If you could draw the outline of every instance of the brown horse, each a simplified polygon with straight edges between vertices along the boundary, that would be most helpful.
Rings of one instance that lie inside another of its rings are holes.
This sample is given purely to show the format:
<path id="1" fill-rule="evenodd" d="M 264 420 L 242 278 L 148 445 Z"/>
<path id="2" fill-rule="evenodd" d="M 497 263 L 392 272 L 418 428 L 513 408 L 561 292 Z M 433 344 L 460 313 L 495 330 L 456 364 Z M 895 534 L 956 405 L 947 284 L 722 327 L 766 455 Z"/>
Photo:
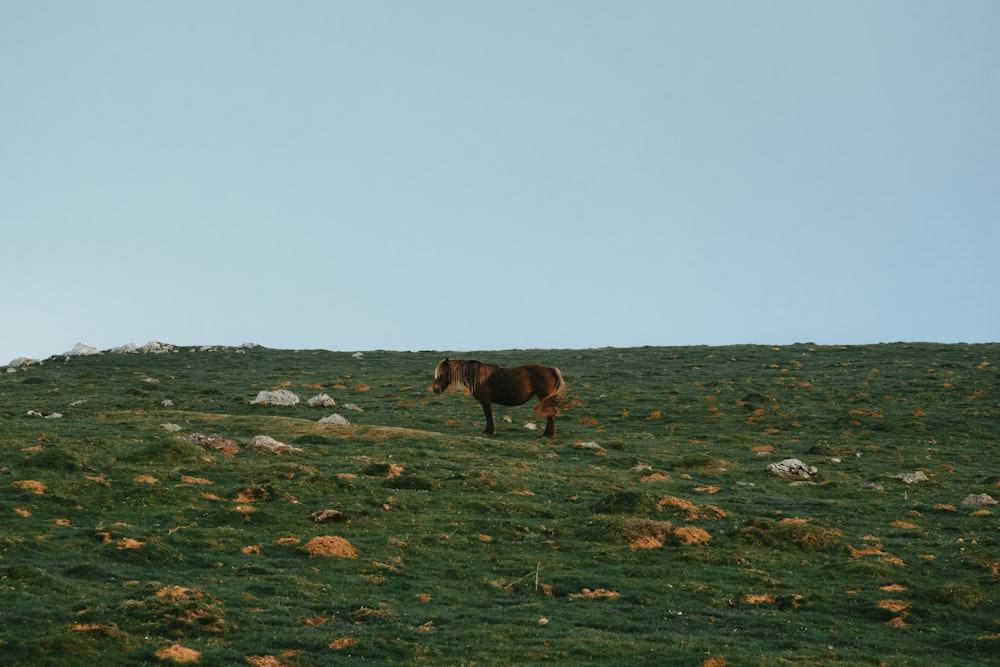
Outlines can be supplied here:
<path id="1" fill-rule="evenodd" d="M 536 395 L 540 401 L 536 409 L 538 415 L 548 418 L 543 435 L 550 438 L 556 434 L 554 421 L 558 402 L 565 390 L 565 385 L 560 369 L 536 364 L 507 368 L 472 360 L 453 360 L 446 358 L 435 367 L 433 390 L 438 395 L 452 384 L 464 386 L 482 405 L 486 420 L 484 435 L 494 436 L 495 429 L 491 405 L 495 403 L 507 406 L 520 406 Z"/>

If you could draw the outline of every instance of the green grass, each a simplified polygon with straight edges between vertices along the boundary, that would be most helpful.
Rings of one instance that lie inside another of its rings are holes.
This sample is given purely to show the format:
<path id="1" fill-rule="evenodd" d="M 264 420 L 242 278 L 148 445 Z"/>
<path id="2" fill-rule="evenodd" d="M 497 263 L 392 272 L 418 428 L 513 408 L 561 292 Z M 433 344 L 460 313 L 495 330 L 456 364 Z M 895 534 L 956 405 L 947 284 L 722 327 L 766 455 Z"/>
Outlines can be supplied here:
<path id="1" fill-rule="evenodd" d="M 1000 664 L 1000 508 L 963 506 L 967 494 L 999 494 L 1000 345 L 894 344 L 844 347 L 802 345 L 481 352 L 469 356 L 508 365 L 535 361 L 560 366 L 570 387 L 553 442 L 521 426 L 534 417 L 529 408 L 497 409 L 498 435 L 486 440 L 479 405 L 460 392 L 430 393 L 431 372 L 444 353 L 367 352 L 362 360 L 345 353 L 258 349 L 49 359 L 0 379 L 0 665 L 141 665 L 197 660 L 199 665 L 321 665 L 347 663 L 473 665 L 883 665 Z M 214 434 L 242 445 L 261 433 L 304 450 L 289 454 L 226 453 L 177 438 L 164 423 L 181 425 L 180 435 Z M 767 463 L 797 457 L 821 470 L 817 484 L 796 486 L 767 475 Z M 288 388 L 304 399 L 295 407 L 252 405 L 258 390 Z M 312 555 L 309 541 L 323 535 L 345 539 L 355 554 Z M 322 391 L 338 400 L 336 408 L 308 408 L 304 400 Z M 310 515 L 331 508 L 350 521 L 317 524 Z M 331 411 L 351 419 L 349 428 L 318 424 Z M 893 475 L 923 471 L 929 481 L 908 485 Z M 63 413 L 53 420 L 28 415 L 28 410 Z"/>

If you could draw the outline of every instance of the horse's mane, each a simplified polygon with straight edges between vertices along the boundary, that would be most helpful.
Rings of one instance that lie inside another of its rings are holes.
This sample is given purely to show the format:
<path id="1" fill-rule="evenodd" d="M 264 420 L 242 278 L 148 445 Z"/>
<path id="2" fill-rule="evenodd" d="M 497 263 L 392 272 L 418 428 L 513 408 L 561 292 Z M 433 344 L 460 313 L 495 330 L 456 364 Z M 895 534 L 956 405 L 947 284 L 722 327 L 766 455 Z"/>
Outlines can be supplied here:
<path id="1" fill-rule="evenodd" d="M 501 367 L 497 365 L 473 360 L 446 359 L 437 366 L 435 377 L 445 374 L 448 382 L 462 385 L 470 392 L 475 393 L 479 386 L 483 383 L 495 372 Z"/>

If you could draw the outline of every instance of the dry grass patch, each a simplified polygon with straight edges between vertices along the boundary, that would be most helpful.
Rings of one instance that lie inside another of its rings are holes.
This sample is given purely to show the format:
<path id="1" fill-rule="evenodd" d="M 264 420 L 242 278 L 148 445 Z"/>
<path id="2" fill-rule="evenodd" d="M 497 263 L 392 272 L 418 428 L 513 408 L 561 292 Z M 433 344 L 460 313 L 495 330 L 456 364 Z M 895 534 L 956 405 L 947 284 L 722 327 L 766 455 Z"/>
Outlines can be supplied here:
<path id="1" fill-rule="evenodd" d="M 354 546 L 347 540 L 338 536 L 326 535 L 314 537 L 302 547 L 306 551 L 313 556 L 329 556 L 352 559 L 358 558 L 358 552 Z"/>
<path id="2" fill-rule="evenodd" d="M 48 487 L 45 483 L 35 480 L 20 480 L 12 483 L 11 486 L 20 489 L 25 490 L 37 495 L 43 495 L 46 491 Z"/>
<path id="3" fill-rule="evenodd" d="M 159 649 L 155 654 L 162 660 L 171 660 L 175 662 L 186 663 L 196 663 L 200 661 L 201 655 L 199 651 L 182 646 L 178 644 L 175 644 L 170 646 Z"/>

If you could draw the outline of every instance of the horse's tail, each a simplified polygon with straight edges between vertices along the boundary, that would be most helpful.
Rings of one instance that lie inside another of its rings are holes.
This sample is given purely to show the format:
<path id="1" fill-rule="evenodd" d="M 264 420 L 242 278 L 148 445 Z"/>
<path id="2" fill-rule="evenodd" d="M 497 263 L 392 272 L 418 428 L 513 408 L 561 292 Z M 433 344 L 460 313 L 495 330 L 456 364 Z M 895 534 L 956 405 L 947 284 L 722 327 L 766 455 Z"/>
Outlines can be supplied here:
<path id="1" fill-rule="evenodd" d="M 539 398 L 539 404 L 535 407 L 537 414 L 551 419 L 558 415 L 560 410 L 559 404 L 566 390 L 566 384 L 560 370 L 555 367 L 544 367 L 551 375 L 553 382 L 552 386 L 546 395 L 537 394 Z"/>
<path id="2" fill-rule="evenodd" d="M 564 379 L 560 370 L 556 367 L 550 367 L 550 371 L 555 379 L 555 385 L 553 390 L 553 394 L 557 400 L 565 394 L 566 386 Z"/>

